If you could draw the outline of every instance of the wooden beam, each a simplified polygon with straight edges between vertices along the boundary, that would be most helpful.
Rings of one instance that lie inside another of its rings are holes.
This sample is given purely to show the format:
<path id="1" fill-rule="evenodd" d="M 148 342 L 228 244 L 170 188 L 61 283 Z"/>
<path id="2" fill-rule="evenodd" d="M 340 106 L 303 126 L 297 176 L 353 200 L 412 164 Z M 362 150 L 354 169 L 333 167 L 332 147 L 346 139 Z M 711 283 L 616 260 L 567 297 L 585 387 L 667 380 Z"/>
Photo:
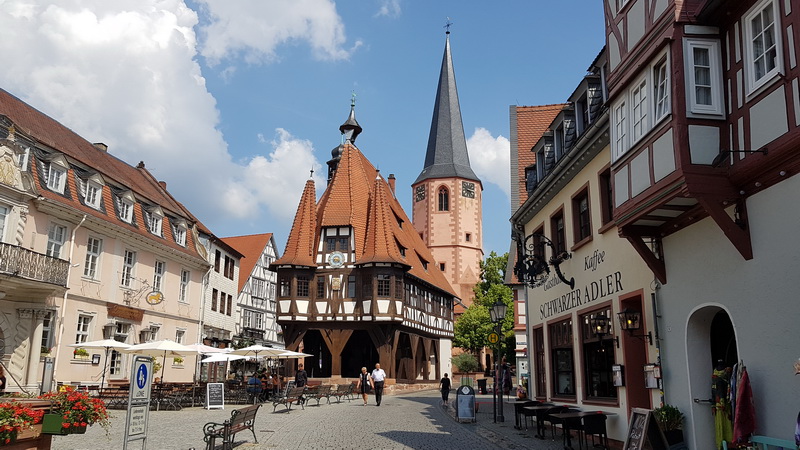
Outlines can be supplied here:
<path id="1" fill-rule="evenodd" d="M 729 240 L 739 252 L 745 260 L 751 260 L 753 256 L 752 246 L 749 231 L 745 228 L 739 226 L 728 214 L 719 199 L 702 196 L 698 196 L 697 200 L 720 228 Z M 745 211 L 745 204 L 743 200 L 739 202 L 740 211 Z M 742 212 L 744 213 L 746 218 L 746 212 Z"/>
<path id="2" fill-rule="evenodd" d="M 631 244 L 657 278 L 662 284 L 666 284 L 667 281 L 665 265 L 663 259 L 658 258 L 644 241 L 640 235 L 634 234 L 625 234 L 622 230 L 621 233 Z"/>

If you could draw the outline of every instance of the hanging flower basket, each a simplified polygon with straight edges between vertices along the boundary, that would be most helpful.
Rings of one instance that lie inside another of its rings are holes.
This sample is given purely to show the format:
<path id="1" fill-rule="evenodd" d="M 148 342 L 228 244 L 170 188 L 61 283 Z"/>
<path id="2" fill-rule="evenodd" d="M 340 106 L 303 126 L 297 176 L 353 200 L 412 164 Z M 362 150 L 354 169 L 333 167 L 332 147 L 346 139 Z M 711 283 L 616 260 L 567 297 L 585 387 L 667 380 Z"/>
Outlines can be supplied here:
<path id="1" fill-rule="evenodd" d="M 37 422 L 41 421 L 43 411 L 34 410 L 27 405 L 14 401 L 9 402 L 0 403 L 0 446 L 9 445 L 13 443 L 20 438 L 20 434 L 25 433 L 33 428 Z"/>
<path id="2" fill-rule="evenodd" d="M 84 434 L 86 431 L 88 425 L 84 422 L 66 422 L 62 414 L 45 414 L 42 423 L 42 433 L 55 435 Z"/>

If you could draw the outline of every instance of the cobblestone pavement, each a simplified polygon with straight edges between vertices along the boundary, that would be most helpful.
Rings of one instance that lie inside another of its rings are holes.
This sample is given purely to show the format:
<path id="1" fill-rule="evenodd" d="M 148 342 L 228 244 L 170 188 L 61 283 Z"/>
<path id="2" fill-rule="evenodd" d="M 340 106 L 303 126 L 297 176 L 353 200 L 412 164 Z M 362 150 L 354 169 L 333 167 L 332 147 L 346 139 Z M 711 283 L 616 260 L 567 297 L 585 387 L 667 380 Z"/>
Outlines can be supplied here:
<path id="1" fill-rule="evenodd" d="M 266 404 L 259 410 L 255 426 L 258 444 L 254 443 L 252 434 L 246 431 L 236 435 L 236 448 L 244 450 L 255 449 L 437 449 L 533 449 L 554 450 L 561 449 L 561 441 L 540 440 L 533 437 L 533 430 L 514 430 L 513 406 L 509 403 L 505 404 L 506 422 L 494 423 L 491 411 L 491 396 L 478 396 L 480 406 L 476 423 L 460 423 L 456 421 L 453 407 L 455 394 L 451 394 L 449 407 L 441 406 L 439 391 L 419 391 L 400 395 L 385 396 L 381 406 L 375 406 L 373 396 L 370 404 L 364 408 L 360 399 L 338 403 L 316 405 L 314 401 L 303 410 L 293 408 L 291 413 L 282 412 L 282 406 L 273 414 L 271 404 Z M 200 408 L 186 408 L 180 411 L 150 411 L 147 449 L 204 449 L 202 427 L 206 422 L 223 422 L 238 405 L 226 405 L 226 410 L 207 410 Z M 114 410 L 111 429 L 108 434 L 99 426 L 90 427 L 85 435 L 58 436 L 53 438 L 52 450 L 95 449 L 122 449 L 126 411 Z M 129 443 L 128 449 L 141 449 L 141 440 Z"/>

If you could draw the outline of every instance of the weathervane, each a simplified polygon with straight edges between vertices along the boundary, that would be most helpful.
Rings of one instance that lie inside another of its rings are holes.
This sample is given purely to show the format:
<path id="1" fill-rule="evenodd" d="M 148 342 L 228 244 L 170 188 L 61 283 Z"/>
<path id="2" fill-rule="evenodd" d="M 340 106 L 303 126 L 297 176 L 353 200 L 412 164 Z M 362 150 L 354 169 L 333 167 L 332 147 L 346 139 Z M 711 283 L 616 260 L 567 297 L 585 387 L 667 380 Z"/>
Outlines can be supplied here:
<path id="1" fill-rule="evenodd" d="M 310 171 L 310 178 L 313 178 L 314 171 L 313 167 Z"/>
<path id="2" fill-rule="evenodd" d="M 353 107 L 355 106 L 356 98 L 356 94 L 354 90 L 352 90 L 351 97 L 351 106 Z"/>
<path id="3" fill-rule="evenodd" d="M 446 16 L 446 23 L 444 27 L 445 29 L 446 27 L 446 34 L 450 34 L 450 28 L 453 23 L 448 16 L 447 18 Z"/>

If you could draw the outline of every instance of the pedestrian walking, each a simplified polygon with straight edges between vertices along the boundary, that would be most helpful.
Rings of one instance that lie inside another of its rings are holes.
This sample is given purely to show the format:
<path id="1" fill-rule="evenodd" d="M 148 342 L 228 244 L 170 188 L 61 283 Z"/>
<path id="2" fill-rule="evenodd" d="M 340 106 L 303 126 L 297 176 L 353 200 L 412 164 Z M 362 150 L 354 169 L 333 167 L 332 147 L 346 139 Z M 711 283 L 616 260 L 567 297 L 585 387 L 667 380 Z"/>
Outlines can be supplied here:
<path id="1" fill-rule="evenodd" d="M 304 387 L 307 385 L 308 377 L 307 373 L 304 369 L 303 363 L 298 365 L 298 370 L 295 376 L 295 387 Z M 304 403 L 305 399 L 301 394 L 299 401 L 298 399 L 298 404 Z"/>
<path id="2" fill-rule="evenodd" d="M 360 391 L 363 399 L 363 406 L 367 406 L 367 400 L 371 385 L 370 375 L 369 374 L 366 367 L 362 367 L 361 372 L 359 376 L 359 380 L 356 388 Z"/>
<path id="3" fill-rule="evenodd" d="M 381 405 L 382 398 L 386 374 L 384 370 L 382 370 L 379 363 L 376 363 L 375 368 L 371 374 L 372 384 L 375 391 L 376 403 L 377 407 Z"/>
<path id="4" fill-rule="evenodd" d="M 447 407 L 448 403 L 449 392 L 451 387 L 451 381 L 449 378 L 447 373 L 445 373 L 443 378 L 440 381 L 440 387 L 442 398 L 442 405 Z"/>

